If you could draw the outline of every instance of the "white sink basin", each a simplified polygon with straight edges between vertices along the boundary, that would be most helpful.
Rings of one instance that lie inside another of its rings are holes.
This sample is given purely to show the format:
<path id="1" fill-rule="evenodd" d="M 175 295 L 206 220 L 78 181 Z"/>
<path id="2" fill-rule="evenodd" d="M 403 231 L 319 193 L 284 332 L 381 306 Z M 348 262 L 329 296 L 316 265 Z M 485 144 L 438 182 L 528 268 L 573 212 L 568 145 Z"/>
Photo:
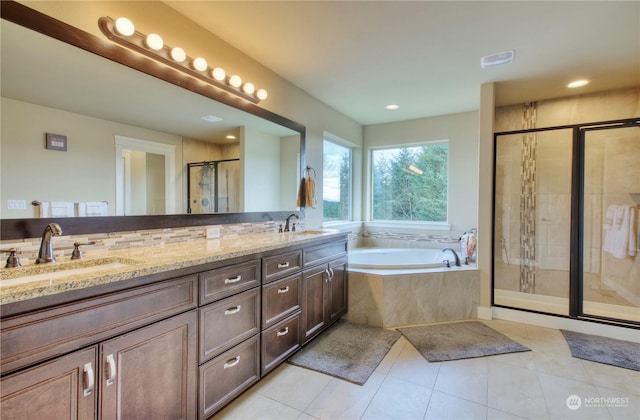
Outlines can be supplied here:
<path id="1" fill-rule="evenodd" d="M 62 278 L 80 275 L 89 275 L 102 272 L 106 274 L 112 270 L 127 267 L 136 262 L 128 259 L 110 257 L 112 258 L 105 258 L 82 260 L 77 260 L 59 263 L 52 263 L 32 265 L 21 267 L 11 268 L 7 268 L 0 270 L 0 286 L 5 287 L 13 286 L 38 281 L 51 281 Z"/>

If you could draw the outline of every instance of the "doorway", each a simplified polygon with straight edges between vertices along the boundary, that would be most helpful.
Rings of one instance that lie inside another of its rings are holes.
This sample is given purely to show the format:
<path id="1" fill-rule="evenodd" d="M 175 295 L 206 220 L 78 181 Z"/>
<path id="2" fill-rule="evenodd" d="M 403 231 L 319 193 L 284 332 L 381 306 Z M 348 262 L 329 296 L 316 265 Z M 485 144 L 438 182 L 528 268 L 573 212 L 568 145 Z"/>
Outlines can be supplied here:
<path id="1" fill-rule="evenodd" d="M 150 215 L 171 214 L 175 213 L 175 146 L 167 144 L 115 135 L 116 193 L 116 215 Z"/>

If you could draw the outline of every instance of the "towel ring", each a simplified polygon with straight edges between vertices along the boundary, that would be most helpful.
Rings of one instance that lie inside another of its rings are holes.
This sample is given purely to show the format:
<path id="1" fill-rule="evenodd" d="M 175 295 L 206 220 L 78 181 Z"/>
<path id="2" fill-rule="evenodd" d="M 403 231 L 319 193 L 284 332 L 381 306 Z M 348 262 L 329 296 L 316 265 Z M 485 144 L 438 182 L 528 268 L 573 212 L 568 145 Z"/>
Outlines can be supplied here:
<path id="1" fill-rule="evenodd" d="M 306 169 L 307 175 L 309 176 L 310 171 L 313 171 L 313 176 L 314 178 L 318 176 L 317 175 L 315 169 L 311 167 L 308 165 L 307 164 Z"/>

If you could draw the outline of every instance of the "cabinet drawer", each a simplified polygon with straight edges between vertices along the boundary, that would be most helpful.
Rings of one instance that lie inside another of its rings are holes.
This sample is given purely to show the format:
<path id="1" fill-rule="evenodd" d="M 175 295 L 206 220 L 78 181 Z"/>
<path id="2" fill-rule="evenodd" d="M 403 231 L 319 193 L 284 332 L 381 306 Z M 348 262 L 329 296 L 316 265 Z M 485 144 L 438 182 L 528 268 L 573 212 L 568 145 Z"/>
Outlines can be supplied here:
<path id="1" fill-rule="evenodd" d="M 258 334 L 203 365 L 199 369 L 199 418 L 207 418 L 213 414 L 254 383 L 260 378 L 260 347 L 259 334 Z"/>
<path id="2" fill-rule="evenodd" d="M 260 284 L 260 260 L 253 260 L 249 262 L 235 265 L 200 273 L 200 304 L 206 304 L 257 286 Z"/>
<path id="3" fill-rule="evenodd" d="M 302 273 L 270 283 L 262 287 L 262 328 L 267 328 L 272 325 L 289 316 L 300 309 L 302 286 Z"/>
<path id="4" fill-rule="evenodd" d="M 215 303 L 199 308 L 200 326 L 200 363 L 228 349 L 260 331 L 260 288 L 255 288 L 250 290 Z"/>
<path id="5" fill-rule="evenodd" d="M 302 251 L 294 251 L 294 252 L 263 258 L 262 262 L 263 276 L 264 283 L 265 283 L 275 280 L 284 276 L 295 272 L 301 270 L 302 266 Z"/>
<path id="6" fill-rule="evenodd" d="M 308 267 L 312 265 L 323 263 L 346 254 L 347 246 L 346 241 L 338 241 L 307 248 L 304 249 L 304 266 Z"/>
<path id="7" fill-rule="evenodd" d="M 196 274 L 85 300 L 23 315 L 3 319 L 0 330 L 1 368 L 4 373 L 83 347 L 192 308 L 197 306 Z"/>
<path id="8" fill-rule="evenodd" d="M 299 331 L 300 325 L 300 311 L 294 316 L 283 321 L 262 332 L 262 376 L 274 368 L 300 347 L 300 335 Z"/>

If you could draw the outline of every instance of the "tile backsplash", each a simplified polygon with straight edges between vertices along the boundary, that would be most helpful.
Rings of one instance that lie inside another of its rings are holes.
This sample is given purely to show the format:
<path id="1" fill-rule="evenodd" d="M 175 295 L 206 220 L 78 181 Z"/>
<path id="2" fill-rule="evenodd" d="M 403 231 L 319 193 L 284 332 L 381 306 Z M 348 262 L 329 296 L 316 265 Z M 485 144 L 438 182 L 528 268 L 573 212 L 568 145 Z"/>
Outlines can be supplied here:
<path id="1" fill-rule="evenodd" d="M 231 238 L 249 234 L 277 232 L 280 222 L 269 221 L 260 223 L 246 223 L 159 229 L 121 232 L 100 233 L 77 235 L 63 235 L 54 238 L 54 250 L 57 258 L 70 256 L 74 248 L 74 242 L 82 243 L 95 242 L 95 245 L 87 245 L 80 247 L 86 256 L 94 253 L 138 247 L 144 247 L 159 246 L 172 243 L 202 241 L 206 240 L 206 228 L 218 229 L 220 238 Z M 6 240 L 0 241 L 0 247 L 4 250 L 15 247 L 23 265 L 32 263 L 37 256 L 41 241 L 40 237 L 15 240 Z M 300 221 L 296 226 L 298 230 L 304 230 L 304 222 Z"/>

